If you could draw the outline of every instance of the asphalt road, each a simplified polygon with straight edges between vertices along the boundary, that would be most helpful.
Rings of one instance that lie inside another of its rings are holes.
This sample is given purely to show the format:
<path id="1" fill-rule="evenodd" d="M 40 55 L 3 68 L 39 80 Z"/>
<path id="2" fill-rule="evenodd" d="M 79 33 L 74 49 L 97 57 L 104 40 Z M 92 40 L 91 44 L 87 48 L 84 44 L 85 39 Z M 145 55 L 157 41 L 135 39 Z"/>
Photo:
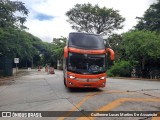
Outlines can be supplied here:
<path id="1" fill-rule="evenodd" d="M 30 71 L 23 75 L 24 76 L 14 78 L 11 80 L 0 81 L 0 111 L 64 111 L 65 117 L 62 116 L 41 118 L 31 118 L 29 119 L 44 120 L 57 120 L 55 119 L 61 120 L 65 119 L 70 120 L 74 119 L 79 120 L 94 120 L 92 119 L 103 120 L 107 119 L 116 120 L 138 120 L 142 119 L 147 120 L 160 120 L 160 117 L 134 117 L 85 117 L 84 111 L 127 111 L 160 111 L 160 81 L 136 80 L 119 79 L 115 79 L 107 78 L 107 84 L 105 88 L 95 89 L 69 89 L 64 86 L 63 81 L 63 76 L 62 71 L 55 70 L 55 74 L 48 74 L 43 71 L 39 72 L 34 70 L 35 71 Z M 82 117 L 70 117 L 75 111 L 80 111 Z M 0 118 L 0 120 L 3 119 L 8 120 L 12 119 L 16 120 L 22 118 Z M 28 118 L 23 118 L 23 120 L 28 120 Z"/>

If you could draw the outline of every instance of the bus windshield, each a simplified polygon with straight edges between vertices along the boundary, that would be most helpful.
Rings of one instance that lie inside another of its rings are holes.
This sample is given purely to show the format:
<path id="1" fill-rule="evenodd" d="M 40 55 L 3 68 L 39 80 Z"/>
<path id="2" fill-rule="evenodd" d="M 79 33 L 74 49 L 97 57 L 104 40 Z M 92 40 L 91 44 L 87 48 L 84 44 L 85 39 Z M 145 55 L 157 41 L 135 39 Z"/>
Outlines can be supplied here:
<path id="1" fill-rule="evenodd" d="M 106 71 L 105 67 L 106 69 L 105 64 L 105 54 L 99 55 L 83 54 L 75 53 L 71 53 L 70 51 L 68 59 L 68 71 L 69 71 L 82 74 L 96 74 L 103 73 Z"/>
<path id="2" fill-rule="evenodd" d="M 70 33 L 69 36 L 69 47 L 72 47 L 82 49 L 96 50 L 105 49 L 104 42 L 103 38 L 99 35 L 94 34 L 80 33 Z"/>

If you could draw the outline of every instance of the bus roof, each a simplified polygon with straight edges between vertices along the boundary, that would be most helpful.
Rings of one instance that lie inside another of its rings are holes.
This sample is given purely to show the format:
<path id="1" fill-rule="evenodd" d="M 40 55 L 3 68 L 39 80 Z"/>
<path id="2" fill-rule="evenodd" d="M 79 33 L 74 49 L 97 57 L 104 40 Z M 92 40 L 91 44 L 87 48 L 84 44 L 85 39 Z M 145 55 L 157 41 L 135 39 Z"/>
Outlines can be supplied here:
<path id="1" fill-rule="evenodd" d="M 82 34 L 93 35 L 100 36 L 102 35 L 91 33 L 79 32 L 71 32 L 68 34 Z"/>

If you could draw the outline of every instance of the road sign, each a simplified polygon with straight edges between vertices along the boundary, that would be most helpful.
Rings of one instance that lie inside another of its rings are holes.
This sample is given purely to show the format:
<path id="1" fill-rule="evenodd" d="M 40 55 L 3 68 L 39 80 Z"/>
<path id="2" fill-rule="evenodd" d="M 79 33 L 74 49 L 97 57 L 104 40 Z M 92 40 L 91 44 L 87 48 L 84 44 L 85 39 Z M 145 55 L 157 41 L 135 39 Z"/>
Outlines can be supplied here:
<path id="1" fill-rule="evenodd" d="M 14 58 L 14 63 L 19 63 L 19 58 Z"/>

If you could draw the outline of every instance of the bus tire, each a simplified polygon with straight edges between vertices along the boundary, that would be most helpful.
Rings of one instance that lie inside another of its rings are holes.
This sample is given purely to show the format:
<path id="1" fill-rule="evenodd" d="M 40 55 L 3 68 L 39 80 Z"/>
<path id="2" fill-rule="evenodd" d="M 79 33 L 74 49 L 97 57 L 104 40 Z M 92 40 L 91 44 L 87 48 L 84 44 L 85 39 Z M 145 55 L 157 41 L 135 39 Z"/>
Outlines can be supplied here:
<path id="1" fill-rule="evenodd" d="M 65 76 L 64 78 L 64 83 L 65 87 L 67 87 L 66 82 Z"/>

